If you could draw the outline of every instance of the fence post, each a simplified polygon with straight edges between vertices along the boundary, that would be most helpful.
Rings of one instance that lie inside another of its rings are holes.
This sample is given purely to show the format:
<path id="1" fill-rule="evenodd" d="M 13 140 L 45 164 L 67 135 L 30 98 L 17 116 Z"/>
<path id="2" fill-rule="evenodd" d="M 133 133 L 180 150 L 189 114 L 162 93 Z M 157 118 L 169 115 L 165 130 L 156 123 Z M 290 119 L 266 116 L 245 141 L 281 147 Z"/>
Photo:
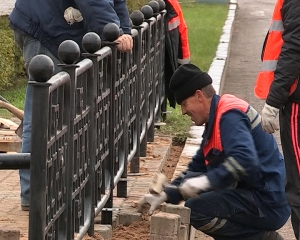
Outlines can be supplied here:
<path id="1" fill-rule="evenodd" d="M 34 139 L 32 137 L 32 143 L 34 143 L 31 154 L 31 163 L 30 169 L 31 173 L 30 190 L 30 196 L 29 223 L 29 240 L 40 240 L 45 238 L 46 201 L 46 193 L 47 149 L 49 110 L 48 106 L 49 98 L 49 85 L 45 82 L 49 80 L 53 73 L 54 67 L 53 61 L 47 55 L 36 55 L 31 61 L 29 65 L 29 73 L 36 82 L 30 81 L 29 83 L 33 88 L 33 98 L 32 121 L 32 135 Z"/>
<path id="2" fill-rule="evenodd" d="M 105 42 L 105 44 L 111 47 L 112 52 L 112 56 L 108 62 L 108 68 L 112 70 L 110 70 L 110 74 L 112 74 L 109 89 L 110 87 L 110 102 L 109 109 L 110 107 L 109 116 L 110 125 L 109 132 L 109 150 L 108 161 L 104 162 L 103 168 L 110 172 L 109 182 L 110 188 L 110 195 L 102 211 L 101 216 L 101 224 L 112 224 L 113 199 L 114 179 L 114 173 L 115 153 L 115 141 L 116 121 L 114 115 L 116 111 L 115 100 L 116 89 L 115 88 L 117 68 L 116 63 L 117 55 L 117 51 L 115 43 L 111 42 Z"/>
<path id="3" fill-rule="evenodd" d="M 99 67 L 97 61 L 98 54 L 94 53 L 99 50 L 101 46 L 101 38 L 95 33 L 91 32 L 86 34 L 83 38 L 82 43 L 84 49 L 87 53 L 82 54 L 93 62 L 93 68 L 89 71 L 90 75 L 89 78 L 92 80 L 88 82 L 88 103 L 91 108 L 89 134 L 89 141 L 88 139 L 89 150 L 88 148 L 90 158 L 89 171 L 89 187 L 88 191 L 90 191 L 90 198 L 91 203 L 89 211 L 90 219 L 91 222 L 88 230 L 88 234 L 93 237 L 94 231 L 94 221 L 95 215 L 94 206 L 98 203 L 94 202 L 95 198 L 95 182 L 94 184 L 95 178 L 95 170 L 94 170 L 96 162 L 96 141 L 95 136 L 97 136 L 96 118 L 97 118 L 96 110 L 97 100 L 97 83 L 99 71 Z"/>
<path id="4" fill-rule="evenodd" d="M 74 163 L 74 125 L 75 111 L 75 107 L 76 79 L 77 81 L 76 73 L 76 69 L 78 66 L 74 64 L 79 59 L 80 53 L 80 49 L 76 42 L 70 40 L 66 40 L 59 45 L 58 52 L 58 56 L 62 63 L 61 66 L 62 70 L 66 72 L 70 75 L 70 108 L 69 115 L 70 119 L 68 133 L 69 131 L 68 140 L 68 158 L 66 164 L 67 178 L 66 182 L 67 188 L 67 206 L 66 223 L 67 239 L 73 239 L 74 229 L 74 224 L 73 201 L 72 197 L 73 191 L 73 185 Z"/>
<path id="5" fill-rule="evenodd" d="M 140 112 L 141 99 L 140 94 L 141 96 L 141 77 L 140 73 L 141 71 L 141 58 L 142 48 L 141 33 L 142 27 L 140 26 L 135 26 L 134 24 L 133 28 L 137 30 L 137 34 L 135 38 L 134 39 L 134 51 L 137 67 L 136 72 L 137 70 L 137 80 L 136 78 L 137 84 L 137 90 L 136 95 L 137 93 L 136 119 L 137 139 L 137 149 L 135 154 L 133 158 L 130 163 L 130 172 L 133 173 L 138 173 L 139 171 L 140 166 L 141 146 L 141 122 L 142 120 Z M 133 23 L 135 23 L 135 19 L 132 19 Z"/>

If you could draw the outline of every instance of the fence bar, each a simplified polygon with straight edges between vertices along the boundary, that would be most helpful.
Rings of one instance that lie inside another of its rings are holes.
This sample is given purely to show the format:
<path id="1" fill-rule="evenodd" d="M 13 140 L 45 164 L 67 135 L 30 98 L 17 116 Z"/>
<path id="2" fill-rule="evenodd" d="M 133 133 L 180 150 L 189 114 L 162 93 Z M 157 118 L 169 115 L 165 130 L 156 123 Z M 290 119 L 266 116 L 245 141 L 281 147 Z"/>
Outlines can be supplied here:
<path id="1" fill-rule="evenodd" d="M 0 168 L 1 170 L 8 169 L 12 169 L 10 170 L 17 169 L 28 169 L 30 168 L 30 164 L 31 154 L 29 153 L 18 153 L 14 154 L 2 153 L 0 155 Z"/>

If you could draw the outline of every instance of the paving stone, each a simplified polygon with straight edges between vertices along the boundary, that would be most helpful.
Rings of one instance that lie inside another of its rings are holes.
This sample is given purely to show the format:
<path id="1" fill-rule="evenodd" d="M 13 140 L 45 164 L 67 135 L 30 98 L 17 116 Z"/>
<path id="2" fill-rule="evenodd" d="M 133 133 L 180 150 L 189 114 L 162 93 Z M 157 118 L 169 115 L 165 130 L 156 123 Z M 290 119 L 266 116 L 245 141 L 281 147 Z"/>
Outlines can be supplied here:
<path id="1" fill-rule="evenodd" d="M 165 212 L 179 215 L 181 218 L 181 224 L 188 224 L 190 223 L 190 219 L 191 209 L 181 205 L 165 204 L 163 204 L 161 210 L 161 211 Z"/>
<path id="2" fill-rule="evenodd" d="M 95 224 L 94 227 L 94 231 L 98 233 L 102 236 L 104 240 L 108 240 L 112 238 L 112 231 L 113 233 L 112 227 L 111 225 Z"/>
<path id="3" fill-rule="evenodd" d="M 155 234 L 161 236 L 179 236 L 180 226 L 180 224 L 181 220 L 179 215 L 163 212 L 159 212 L 158 214 L 152 215 L 150 223 L 150 234 Z"/>
<path id="4" fill-rule="evenodd" d="M 10 240 L 19 240 L 20 238 L 20 232 L 19 230 L 15 230 L 6 228 L 0 227 L 1 228 L 0 231 L 0 239 L 3 240 L 1 239 Z"/>

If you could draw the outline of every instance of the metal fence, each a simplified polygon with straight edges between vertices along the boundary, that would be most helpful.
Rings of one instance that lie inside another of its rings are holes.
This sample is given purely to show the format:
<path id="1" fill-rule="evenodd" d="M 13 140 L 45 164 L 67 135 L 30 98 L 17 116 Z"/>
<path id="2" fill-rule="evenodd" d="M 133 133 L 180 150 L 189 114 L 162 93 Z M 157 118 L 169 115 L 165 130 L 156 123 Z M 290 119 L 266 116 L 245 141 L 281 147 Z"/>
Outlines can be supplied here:
<path id="1" fill-rule="evenodd" d="M 30 160 L 31 179 L 31 190 L 29 218 L 29 240 L 54 239 L 73 239 L 75 234 L 77 239 L 82 239 L 85 234 L 94 235 L 94 217 L 101 214 L 101 224 L 112 224 L 113 191 L 116 187 L 118 197 L 127 197 L 127 171 L 139 173 L 139 158 L 146 155 L 147 142 L 154 140 L 154 122 L 159 119 L 166 106 L 164 83 L 165 39 L 165 10 L 143 22 L 141 26 L 133 28 L 132 33 L 134 44 L 133 50 L 129 53 L 121 53 L 116 50 L 116 46 L 112 44 L 103 47 L 95 52 L 83 54 L 85 58 L 76 64 L 61 64 L 62 70 L 45 82 L 39 78 L 39 74 L 34 76 L 35 81 L 29 82 L 33 88 L 32 141 L 32 149 L 31 154 L 1 154 L 0 159 L 7 160 L 18 159 L 20 166 L 29 167 L 25 164 Z"/>

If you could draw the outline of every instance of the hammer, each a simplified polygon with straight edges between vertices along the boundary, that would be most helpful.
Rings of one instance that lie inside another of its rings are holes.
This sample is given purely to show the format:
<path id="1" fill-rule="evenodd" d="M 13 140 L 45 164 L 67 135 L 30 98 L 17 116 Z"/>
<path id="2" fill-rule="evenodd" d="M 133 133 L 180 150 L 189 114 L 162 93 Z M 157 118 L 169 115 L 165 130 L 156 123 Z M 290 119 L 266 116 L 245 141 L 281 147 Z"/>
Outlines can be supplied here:
<path id="1" fill-rule="evenodd" d="M 154 177 L 149 188 L 149 192 L 152 194 L 160 194 L 167 186 L 167 188 L 171 188 L 178 189 L 178 187 L 173 185 L 169 185 L 167 182 L 167 180 L 166 176 L 162 173 L 157 173 Z M 148 208 L 145 199 L 141 199 L 138 204 L 138 211 L 142 213 L 144 213 L 147 209 Z"/>
<path id="2" fill-rule="evenodd" d="M 0 108 L 4 108 L 11 112 L 13 114 L 18 118 L 21 120 L 21 124 L 18 127 L 15 132 L 20 138 L 22 138 L 23 120 L 24 115 L 24 111 L 19 109 L 11 104 L 6 100 L 2 97 L 0 95 Z"/>
<path id="3" fill-rule="evenodd" d="M 22 120 L 24 115 L 24 111 L 19 109 L 8 102 L 1 100 L 0 101 L 0 108 L 4 108 L 6 109 L 15 115 L 15 116 L 21 120 Z"/>
<path id="4" fill-rule="evenodd" d="M 158 194 L 162 192 L 167 184 L 167 180 L 166 176 L 162 173 L 157 173 L 154 177 L 149 189 L 149 192 L 152 194 Z"/>

